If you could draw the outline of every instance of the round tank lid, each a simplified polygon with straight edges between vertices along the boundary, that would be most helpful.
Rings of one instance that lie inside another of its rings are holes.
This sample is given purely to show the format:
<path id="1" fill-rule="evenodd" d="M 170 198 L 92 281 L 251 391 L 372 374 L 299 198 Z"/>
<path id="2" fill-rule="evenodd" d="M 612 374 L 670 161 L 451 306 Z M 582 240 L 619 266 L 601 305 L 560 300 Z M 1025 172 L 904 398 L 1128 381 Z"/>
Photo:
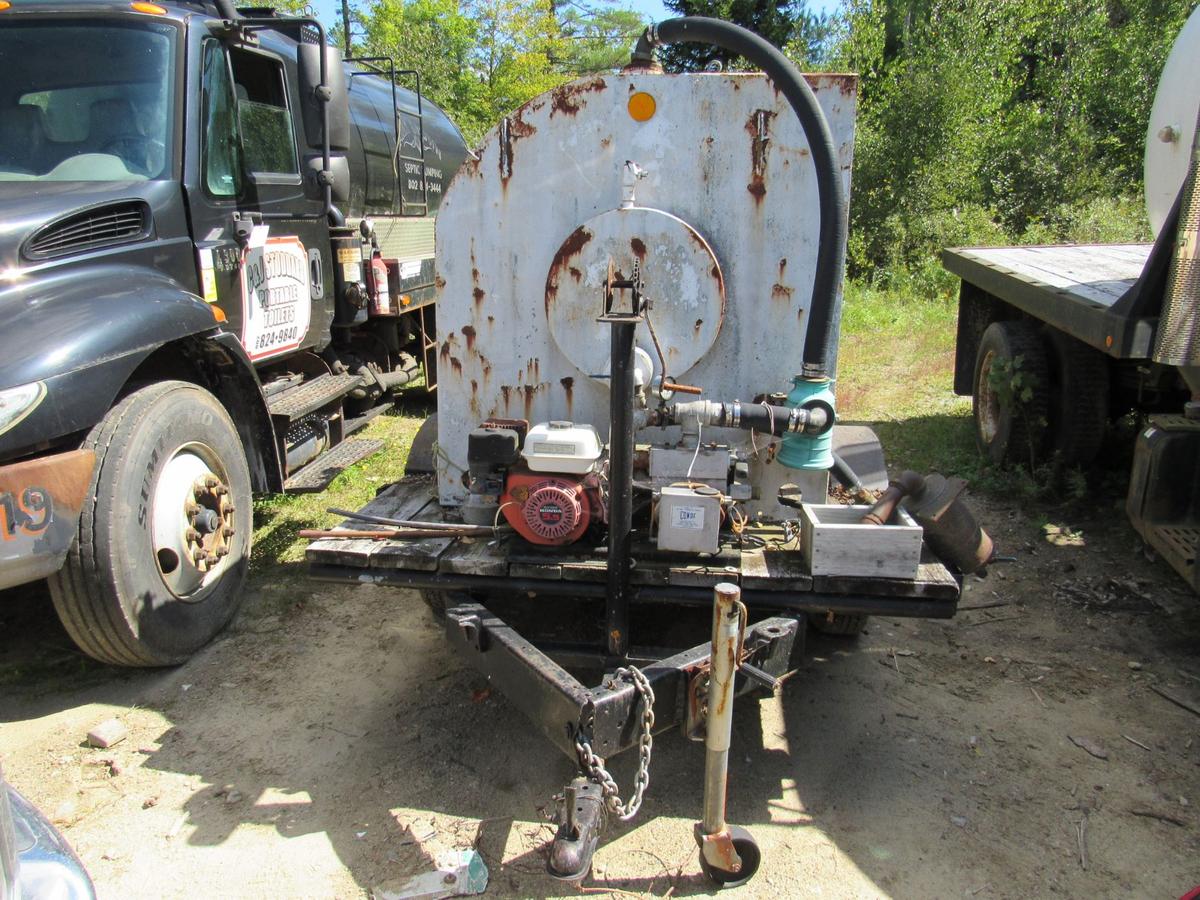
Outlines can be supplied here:
<path id="1" fill-rule="evenodd" d="M 598 322 L 610 265 L 618 281 L 632 280 L 635 271 L 642 284 L 641 294 L 654 302 L 649 316 L 666 359 L 667 374 L 678 378 L 696 365 L 712 349 L 723 323 L 726 302 L 724 276 L 710 245 L 698 231 L 677 216 L 648 207 L 625 207 L 595 215 L 568 235 L 554 256 L 545 284 L 545 306 L 550 335 L 568 360 L 589 377 L 604 385 L 610 360 L 611 334 L 609 327 Z M 636 345 L 656 361 L 658 355 L 644 320 L 636 326 Z"/>

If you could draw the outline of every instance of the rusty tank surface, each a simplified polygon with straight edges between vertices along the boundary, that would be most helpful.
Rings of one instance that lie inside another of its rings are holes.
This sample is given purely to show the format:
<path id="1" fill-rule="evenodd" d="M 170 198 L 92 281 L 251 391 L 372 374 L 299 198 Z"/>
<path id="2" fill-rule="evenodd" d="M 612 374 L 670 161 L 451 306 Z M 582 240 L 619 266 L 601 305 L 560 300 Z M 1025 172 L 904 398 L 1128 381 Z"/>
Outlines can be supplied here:
<path id="1" fill-rule="evenodd" d="M 493 129 L 446 190 L 437 229 L 439 378 L 439 501 L 457 506 L 467 497 L 460 473 L 468 467 L 464 434 L 489 417 L 598 422 L 608 421 L 608 334 L 595 324 L 610 259 L 618 276 L 629 277 L 636 267 L 652 307 L 636 333 L 637 354 L 650 362 L 649 381 L 662 380 L 656 334 L 670 379 L 704 386 L 707 395 L 751 400 L 756 388 L 786 384 L 803 350 L 818 247 L 817 184 L 808 141 L 787 100 L 762 73 L 672 75 L 630 71 L 576 81 L 532 100 Z M 850 189 L 857 79 L 851 74 L 806 75 L 833 134 L 844 190 Z M 713 428 L 709 435 L 735 447 L 750 449 L 752 437 L 744 431 Z M 823 473 L 792 473 L 787 478 L 809 480 L 812 494 L 824 489 Z M 664 441 L 662 428 L 639 429 L 638 442 Z M 770 492 L 751 512 L 779 513 Z M 756 480 L 787 480 L 781 472 L 755 472 Z M 636 185 L 627 184 L 626 161 L 637 166 Z"/>

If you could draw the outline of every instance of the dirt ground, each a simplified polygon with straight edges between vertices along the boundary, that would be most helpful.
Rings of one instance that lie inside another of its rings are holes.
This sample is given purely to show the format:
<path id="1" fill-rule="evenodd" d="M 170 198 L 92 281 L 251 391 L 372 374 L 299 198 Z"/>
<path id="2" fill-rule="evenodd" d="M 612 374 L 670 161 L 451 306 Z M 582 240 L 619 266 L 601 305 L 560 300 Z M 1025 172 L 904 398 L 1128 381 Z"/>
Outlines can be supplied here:
<path id="1" fill-rule="evenodd" d="M 95 878 L 101 897 L 360 897 L 426 870 L 444 850 L 477 847 L 490 868 L 489 896 L 700 895 L 711 891 L 699 872 L 691 825 L 699 814 L 703 748 L 670 731 L 657 738 L 648 795 L 637 822 L 609 830 L 582 890 L 543 875 L 549 797 L 572 775 L 572 765 L 447 651 L 435 623 L 415 595 L 377 587 L 337 588 L 306 582 L 298 565 L 256 576 L 237 622 L 210 648 L 179 670 L 130 672 L 96 666 L 76 654 L 37 590 L 0 597 L 0 749 L 9 779 L 58 823 Z M 975 503 L 990 530 L 1017 561 L 967 585 L 962 613 L 948 621 L 874 619 L 857 641 L 810 638 L 808 662 L 777 699 L 741 702 L 736 711 L 729 819 L 751 829 L 763 848 L 763 867 L 741 897 L 1177 897 L 1200 881 L 1200 718 L 1154 692 L 1153 687 L 1200 707 L 1200 604 L 1166 568 L 1146 561 L 1113 498 L 1100 498 L 1089 513 L 1047 525 L 1046 513 L 1000 502 Z M 107 752 L 85 748 L 85 732 L 111 715 L 129 727 L 129 738 Z M 613 768 L 629 784 L 632 760 L 621 757 Z"/>

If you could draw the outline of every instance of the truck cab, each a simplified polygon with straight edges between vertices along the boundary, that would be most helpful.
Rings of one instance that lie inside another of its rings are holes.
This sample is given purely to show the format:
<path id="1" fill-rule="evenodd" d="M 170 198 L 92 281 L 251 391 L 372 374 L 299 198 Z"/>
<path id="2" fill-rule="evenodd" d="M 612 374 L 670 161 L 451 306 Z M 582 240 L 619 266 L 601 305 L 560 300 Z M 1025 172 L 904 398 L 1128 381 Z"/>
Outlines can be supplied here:
<path id="1" fill-rule="evenodd" d="M 0 285 L 0 588 L 48 577 L 55 607 L 72 637 L 88 654 L 112 664 L 161 665 L 181 662 L 223 628 L 236 610 L 250 552 L 252 493 L 323 488 L 338 470 L 379 447 L 349 436 L 389 405 L 388 393 L 419 376 L 433 329 L 432 223 L 444 185 L 467 153 L 461 135 L 442 112 L 402 85 L 389 60 L 345 63 L 314 20 L 201 3 L 21 2 L 0 9 Z"/>

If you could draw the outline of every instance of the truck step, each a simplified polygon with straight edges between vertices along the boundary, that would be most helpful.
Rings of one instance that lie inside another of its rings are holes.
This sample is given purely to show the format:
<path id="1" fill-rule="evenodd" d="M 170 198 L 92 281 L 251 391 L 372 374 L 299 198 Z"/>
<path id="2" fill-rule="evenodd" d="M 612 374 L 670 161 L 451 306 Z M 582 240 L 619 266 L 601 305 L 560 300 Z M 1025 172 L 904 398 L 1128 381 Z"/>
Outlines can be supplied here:
<path id="1" fill-rule="evenodd" d="M 289 477 L 283 486 L 286 493 L 306 493 L 323 491 L 344 469 L 381 450 L 385 442 L 375 439 L 351 439 L 342 442 L 332 449 L 324 453 Z"/>
<path id="2" fill-rule="evenodd" d="M 364 427 L 371 421 L 394 407 L 394 402 L 390 401 L 385 401 L 358 416 L 346 419 L 343 432 L 347 436 L 356 432 Z"/>
<path id="3" fill-rule="evenodd" d="M 361 377 L 351 374 L 325 374 L 282 392 L 269 400 L 268 406 L 271 417 L 278 417 L 293 421 L 303 417 L 338 399 L 354 388 L 361 384 Z"/>
<path id="4" fill-rule="evenodd" d="M 1200 529 L 1192 525 L 1152 525 L 1145 534 L 1146 541 L 1164 557 L 1173 568 L 1190 583 L 1193 583 L 1194 571 L 1200 546 Z"/>

